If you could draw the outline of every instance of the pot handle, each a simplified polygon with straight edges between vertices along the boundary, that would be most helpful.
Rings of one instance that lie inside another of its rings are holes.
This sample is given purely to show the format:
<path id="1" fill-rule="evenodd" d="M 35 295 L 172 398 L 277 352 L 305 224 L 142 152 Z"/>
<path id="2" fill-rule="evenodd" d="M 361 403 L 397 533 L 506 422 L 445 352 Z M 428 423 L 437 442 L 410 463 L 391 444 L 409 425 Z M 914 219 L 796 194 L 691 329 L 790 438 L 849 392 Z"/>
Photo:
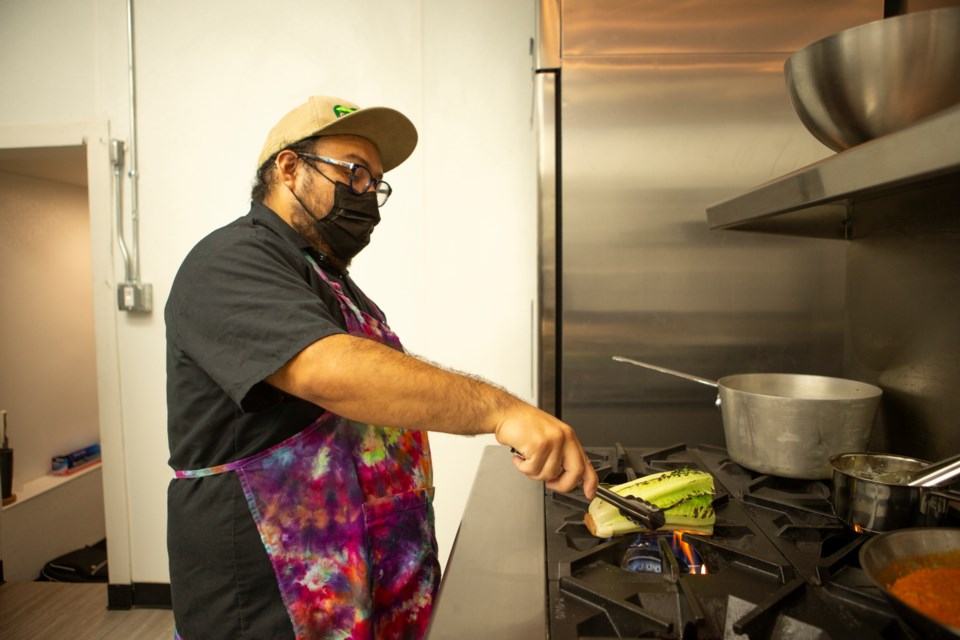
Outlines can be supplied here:
<path id="1" fill-rule="evenodd" d="M 920 511 L 926 518 L 929 524 L 938 524 L 952 507 L 960 513 L 960 492 L 949 490 L 936 490 L 928 489 L 923 491 L 920 507 Z"/>
<path id="2" fill-rule="evenodd" d="M 642 367 L 700 383 L 711 387 L 718 388 L 719 386 L 717 381 L 712 380 L 691 374 L 681 372 L 625 357 L 621 356 L 614 356 L 611 358 L 615 361 L 622 362 Z"/>
<path id="3" fill-rule="evenodd" d="M 929 487 L 940 486 L 946 484 L 960 476 L 960 455 L 956 455 L 918 470 L 914 479 L 907 484 L 913 487 Z"/>

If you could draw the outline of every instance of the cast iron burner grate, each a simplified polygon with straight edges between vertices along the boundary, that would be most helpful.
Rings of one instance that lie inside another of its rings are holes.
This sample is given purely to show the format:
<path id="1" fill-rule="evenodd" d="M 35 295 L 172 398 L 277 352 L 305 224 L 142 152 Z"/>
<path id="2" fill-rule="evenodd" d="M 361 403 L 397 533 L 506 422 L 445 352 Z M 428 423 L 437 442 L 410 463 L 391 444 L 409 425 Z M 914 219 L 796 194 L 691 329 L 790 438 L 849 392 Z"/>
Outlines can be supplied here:
<path id="1" fill-rule="evenodd" d="M 882 597 L 859 568 L 857 554 L 865 538 L 849 530 L 833 515 L 826 483 L 789 480 L 754 473 L 732 462 L 723 449 L 709 446 L 691 447 L 682 444 L 660 449 L 625 448 L 621 446 L 588 448 L 588 454 L 603 483 L 617 484 L 654 472 L 689 466 L 709 472 L 716 478 L 715 508 L 717 519 L 713 536 L 682 535 L 707 573 L 688 573 L 685 561 L 676 557 L 670 536 L 657 536 L 655 546 L 660 548 L 660 573 L 642 573 L 625 568 L 637 548 L 635 534 L 604 540 L 593 537 L 582 522 L 588 504 L 583 494 L 546 494 L 545 509 L 550 640 L 582 640 L 590 638 L 671 638 L 676 639 L 779 638 L 814 639 L 883 638 L 894 640 L 913 638 L 899 624 Z"/>

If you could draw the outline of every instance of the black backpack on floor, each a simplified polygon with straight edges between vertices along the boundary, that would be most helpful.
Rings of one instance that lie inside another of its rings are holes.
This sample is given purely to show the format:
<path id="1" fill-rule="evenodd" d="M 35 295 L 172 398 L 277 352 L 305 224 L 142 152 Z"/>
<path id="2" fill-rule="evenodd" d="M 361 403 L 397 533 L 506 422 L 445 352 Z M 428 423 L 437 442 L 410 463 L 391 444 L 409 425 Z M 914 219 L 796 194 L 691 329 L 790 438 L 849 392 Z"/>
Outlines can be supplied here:
<path id="1" fill-rule="evenodd" d="M 84 583 L 107 583 L 108 577 L 106 538 L 97 543 L 65 554 L 50 561 L 45 564 L 37 581 Z"/>

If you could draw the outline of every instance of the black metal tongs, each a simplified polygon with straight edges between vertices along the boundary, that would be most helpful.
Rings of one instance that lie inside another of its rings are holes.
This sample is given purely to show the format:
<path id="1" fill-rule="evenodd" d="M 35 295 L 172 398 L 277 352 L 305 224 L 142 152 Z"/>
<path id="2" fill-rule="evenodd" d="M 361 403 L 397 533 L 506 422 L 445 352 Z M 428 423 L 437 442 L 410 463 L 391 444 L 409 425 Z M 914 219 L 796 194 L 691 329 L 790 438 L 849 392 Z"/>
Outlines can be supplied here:
<path id="1" fill-rule="evenodd" d="M 616 506 L 622 515 L 633 522 L 650 530 L 660 529 L 665 523 L 665 515 L 662 510 L 655 505 L 639 498 L 622 496 L 602 486 L 597 486 L 597 496 L 602 500 Z"/>
<path id="2" fill-rule="evenodd" d="M 660 529 L 665 523 L 665 516 L 661 509 L 655 505 L 639 498 L 622 496 L 602 486 L 598 486 L 596 491 L 599 498 L 617 507 L 622 515 L 633 522 L 650 530 Z M 511 446 L 511 453 L 522 460 L 527 459 L 518 451 Z"/>

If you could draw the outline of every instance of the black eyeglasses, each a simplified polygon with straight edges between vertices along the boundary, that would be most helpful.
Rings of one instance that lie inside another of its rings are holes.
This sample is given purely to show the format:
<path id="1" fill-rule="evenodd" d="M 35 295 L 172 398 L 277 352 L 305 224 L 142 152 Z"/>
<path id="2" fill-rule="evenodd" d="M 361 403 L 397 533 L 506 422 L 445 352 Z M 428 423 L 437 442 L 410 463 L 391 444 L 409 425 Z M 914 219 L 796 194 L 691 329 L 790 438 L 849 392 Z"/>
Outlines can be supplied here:
<path id="1" fill-rule="evenodd" d="M 297 153 L 299 157 L 323 162 L 331 165 L 345 168 L 350 171 L 350 180 L 348 185 L 354 194 L 360 195 L 368 192 L 372 187 L 377 196 L 378 206 L 383 206 L 392 194 L 392 188 L 388 183 L 382 180 L 375 179 L 367 168 L 360 164 L 307 153 Z"/>

